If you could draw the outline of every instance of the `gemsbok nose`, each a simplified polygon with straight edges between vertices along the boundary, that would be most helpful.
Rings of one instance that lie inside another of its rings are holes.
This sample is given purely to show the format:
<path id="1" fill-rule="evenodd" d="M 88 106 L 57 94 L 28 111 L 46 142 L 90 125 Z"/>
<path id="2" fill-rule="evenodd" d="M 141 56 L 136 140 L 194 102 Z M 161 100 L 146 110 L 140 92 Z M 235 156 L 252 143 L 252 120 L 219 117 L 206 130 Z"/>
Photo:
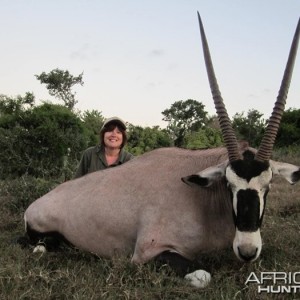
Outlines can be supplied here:
<path id="1" fill-rule="evenodd" d="M 257 256 L 258 248 L 250 245 L 243 245 L 238 247 L 238 254 L 243 261 L 249 262 L 255 260 Z"/>

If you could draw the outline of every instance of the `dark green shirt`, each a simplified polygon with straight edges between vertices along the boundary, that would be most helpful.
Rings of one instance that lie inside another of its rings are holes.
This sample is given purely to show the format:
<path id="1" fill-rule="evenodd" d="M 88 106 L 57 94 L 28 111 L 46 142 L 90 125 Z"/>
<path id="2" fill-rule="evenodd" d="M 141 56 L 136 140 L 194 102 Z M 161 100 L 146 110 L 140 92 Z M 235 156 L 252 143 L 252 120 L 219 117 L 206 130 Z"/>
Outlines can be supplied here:
<path id="1" fill-rule="evenodd" d="M 74 178 L 77 178 L 83 176 L 88 173 L 94 172 L 99 170 L 103 170 L 110 167 L 114 167 L 122 164 L 128 161 L 134 157 L 131 153 L 128 152 L 123 149 L 121 149 L 118 160 L 113 164 L 108 166 L 105 156 L 104 149 L 100 145 L 96 145 L 98 146 L 91 147 L 84 151 L 83 155 L 80 162 L 76 172 Z"/>

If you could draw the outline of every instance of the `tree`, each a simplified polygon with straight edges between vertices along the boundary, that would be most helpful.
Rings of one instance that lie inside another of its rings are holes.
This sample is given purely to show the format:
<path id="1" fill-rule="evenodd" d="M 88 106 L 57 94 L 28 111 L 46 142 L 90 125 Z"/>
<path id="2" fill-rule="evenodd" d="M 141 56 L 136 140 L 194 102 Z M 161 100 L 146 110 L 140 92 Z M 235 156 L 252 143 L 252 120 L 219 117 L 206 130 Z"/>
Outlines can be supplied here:
<path id="1" fill-rule="evenodd" d="M 149 127 L 134 126 L 131 123 L 128 127 L 128 140 L 127 147 L 128 151 L 135 155 L 140 155 L 146 152 L 154 149 L 163 147 L 167 147 L 171 145 L 171 140 L 168 133 L 165 129 L 160 129 L 158 125 L 151 128 Z"/>
<path id="2" fill-rule="evenodd" d="M 195 149 L 212 148 L 222 146 L 223 142 L 222 134 L 220 130 L 209 127 L 204 128 L 197 130 L 199 131 L 194 131 L 187 134 L 185 137 L 184 147 L 190 149 Z"/>
<path id="3" fill-rule="evenodd" d="M 73 110 L 74 106 L 78 102 L 75 98 L 76 93 L 71 91 L 72 87 L 77 84 L 83 85 L 84 83 L 82 80 L 83 72 L 76 77 L 70 74 L 68 70 L 64 71 L 59 69 L 55 69 L 48 73 L 48 74 L 44 72 L 39 75 L 34 75 L 42 84 L 46 84 L 46 88 L 48 89 L 50 95 L 55 97 L 63 101 L 65 105 L 68 109 Z"/>
<path id="4" fill-rule="evenodd" d="M 0 121 L 0 179 L 11 178 L 26 175 L 30 175 L 36 177 L 48 178 L 53 176 L 58 177 L 62 176 L 66 179 L 71 177 L 74 168 L 79 160 L 81 152 L 86 146 L 86 139 L 82 122 L 78 116 L 64 106 L 47 103 L 37 106 L 29 106 L 26 99 L 19 96 L 15 99 L 15 105 L 13 98 L 3 97 L 0 103 L 1 108 Z M 20 104 L 20 99 L 24 99 L 23 104 Z M 8 107 L 14 107 L 8 111 Z"/>
<path id="5" fill-rule="evenodd" d="M 104 118 L 102 114 L 103 113 L 96 110 L 91 110 L 93 111 L 85 111 L 82 116 L 83 125 L 87 131 L 87 135 L 89 138 L 88 142 L 88 146 L 92 146 L 98 143 L 99 143 L 99 134 L 104 122 Z"/>
<path id="6" fill-rule="evenodd" d="M 7 114 L 7 115 L 11 115 L 19 113 L 20 111 L 24 111 L 26 108 L 26 106 L 32 107 L 34 105 L 35 101 L 35 97 L 33 93 L 27 92 L 24 97 L 20 96 L 20 95 L 15 98 L 9 97 L 5 95 L 0 95 L 0 116 Z"/>
<path id="7" fill-rule="evenodd" d="M 168 130 L 174 141 L 174 146 L 181 147 L 183 144 L 185 135 L 189 132 L 196 131 L 204 127 L 207 122 L 207 113 L 204 109 L 205 106 L 200 102 L 195 100 L 189 99 L 184 101 L 182 100 L 174 102 L 169 109 L 164 110 L 162 113 L 164 116 L 163 120 L 168 122 L 167 130 Z"/>
<path id="8" fill-rule="evenodd" d="M 300 145 L 300 109 L 288 109 L 283 113 L 280 125 L 275 143 L 276 147 L 283 147 L 287 146 Z"/>
<path id="9" fill-rule="evenodd" d="M 263 114 L 253 109 L 248 111 L 247 116 L 244 116 L 244 112 L 240 113 L 236 113 L 233 117 L 232 125 L 236 132 L 238 140 L 245 140 L 252 144 L 250 145 L 254 147 L 258 147 L 260 143 L 265 130 L 266 123 L 264 119 L 262 119 Z"/>

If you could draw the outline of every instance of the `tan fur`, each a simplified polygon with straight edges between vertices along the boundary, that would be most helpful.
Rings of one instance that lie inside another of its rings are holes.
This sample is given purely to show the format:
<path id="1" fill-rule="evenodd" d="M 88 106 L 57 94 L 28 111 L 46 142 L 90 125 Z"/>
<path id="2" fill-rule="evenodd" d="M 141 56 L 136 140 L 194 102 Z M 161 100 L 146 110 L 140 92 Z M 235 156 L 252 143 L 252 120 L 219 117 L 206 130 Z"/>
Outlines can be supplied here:
<path id="1" fill-rule="evenodd" d="M 40 232 L 57 231 L 78 248 L 92 252 L 104 257 L 111 257 L 117 252 L 133 253 L 133 262 L 144 263 L 165 250 L 169 250 L 179 253 L 185 257 L 193 259 L 201 252 L 228 246 L 232 243 L 234 232 L 230 199 L 225 183 L 221 181 L 208 188 L 192 188 L 180 181 L 182 177 L 198 172 L 212 165 L 216 165 L 227 159 L 227 153 L 225 148 L 220 148 L 204 150 L 186 150 L 174 148 L 163 148 L 148 153 L 136 158 L 122 166 L 93 173 L 77 179 L 62 184 L 44 196 L 34 202 L 25 212 L 26 219 L 31 228 Z"/>

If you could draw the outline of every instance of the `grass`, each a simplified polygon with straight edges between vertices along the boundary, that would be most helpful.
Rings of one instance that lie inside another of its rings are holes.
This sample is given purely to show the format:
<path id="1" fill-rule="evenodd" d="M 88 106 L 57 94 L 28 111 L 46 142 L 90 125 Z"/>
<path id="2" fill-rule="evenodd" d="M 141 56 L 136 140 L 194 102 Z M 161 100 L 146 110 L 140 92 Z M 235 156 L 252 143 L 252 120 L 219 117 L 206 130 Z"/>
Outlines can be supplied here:
<path id="1" fill-rule="evenodd" d="M 131 265 L 129 257 L 116 257 L 111 260 L 106 260 L 75 249 L 66 248 L 59 252 L 49 252 L 43 255 L 32 253 L 31 249 L 23 249 L 15 243 L 15 238 L 23 233 L 22 209 L 11 209 L 12 197 L 0 197 L 0 299 L 79 299 L 197 299 L 271 299 L 269 294 L 258 294 L 256 284 L 245 285 L 245 281 L 252 271 L 258 275 L 262 272 L 271 271 L 300 272 L 300 184 L 291 186 L 280 178 L 275 178 L 273 186 L 269 196 L 262 229 L 262 235 L 264 243 L 261 256 L 255 263 L 245 264 L 238 261 L 233 253 L 232 248 L 203 255 L 201 261 L 203 268 L 212 274 L 211 284 L 206 288 L 199 290 L 189 286 L 187 282 L 175 276 L 169 268 L 165 265 L 157 269 L 154 263 L 143 265 Z M 300 299 L 299 294 L 282 294 L 276 296 L 277 299 Z"/>

